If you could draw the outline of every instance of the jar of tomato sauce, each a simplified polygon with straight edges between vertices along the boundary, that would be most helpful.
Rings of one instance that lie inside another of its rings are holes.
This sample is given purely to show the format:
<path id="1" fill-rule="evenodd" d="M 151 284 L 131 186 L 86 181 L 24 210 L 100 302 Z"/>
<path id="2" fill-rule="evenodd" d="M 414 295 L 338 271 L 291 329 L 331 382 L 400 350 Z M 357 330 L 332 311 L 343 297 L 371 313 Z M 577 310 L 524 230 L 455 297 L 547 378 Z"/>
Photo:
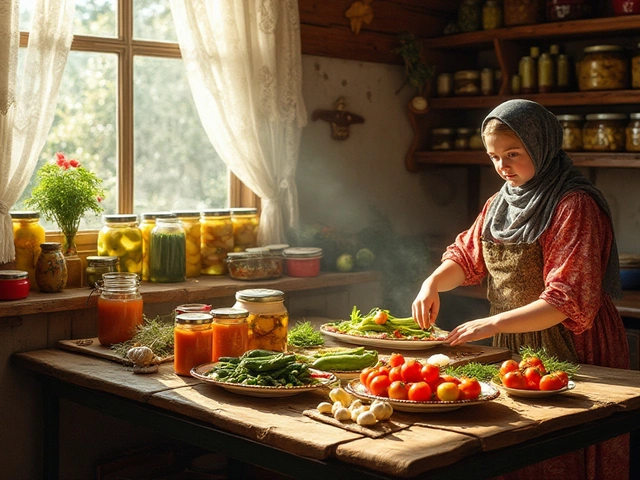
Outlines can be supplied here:
<path id="1" fill-rule="evenodd" d="M 236 292 L 236 302 L 233 308 L 246 309 L 249 313 L 247 320 L 248 324 L 248 350 L 261 349 L 284 352 L 287 348 L 288 318 L 288 312 L 284 304 L 284 293 L 278 290 L 266 289 L 248 289 Z"/>
<path id="2" fill-rule="evenodd" d="M 247 321 L 249 313 L 247 310 L 235 308 L 219 308 L 210 311 L 213 317 L 212 330 L 213 328 L 212 345 L 212 359 L 215 363 L 221 357 L 238 357 L 245 353 L 248 349 L 248 335 L 249 329 Z"/>
<path id="3" fill-rule="evenodd" d="M 212 315 L 208 313 L 184 313 L 176 316 L 174 332 L 174 372 L 179 375 L 189 376 L 192 368 L 205 363 L 211 362 L 212 358 Z"/>
<path id="4" fill-rule="evenodd" d="M 128 272 L 112 272 L 102 274 L 102 285 L 99 286 L 101 294 L 98 300 L 98 336 L 100 344 L 108 346 L 130 340 L 133 336 L 137 327 L 143 323 L 143 299 L 139 292 L 139 278 L 136 274 Z"/>

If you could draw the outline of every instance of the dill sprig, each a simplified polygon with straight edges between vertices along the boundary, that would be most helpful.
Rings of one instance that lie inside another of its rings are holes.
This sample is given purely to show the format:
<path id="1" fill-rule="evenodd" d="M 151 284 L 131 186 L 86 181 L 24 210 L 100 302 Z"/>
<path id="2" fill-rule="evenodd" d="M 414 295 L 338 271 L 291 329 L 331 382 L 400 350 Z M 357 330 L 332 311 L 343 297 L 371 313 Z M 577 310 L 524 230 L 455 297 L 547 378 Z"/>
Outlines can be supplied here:
<path id="1" fill-rule="evenodd" d="M 288 333 L 288 344 L 298 347 L 307 347 L 324 345 L 324 338 L 322 334 L 313 327 L 309 321 L 304 321 L 302 322 L 298 321 L 295 326 L 290 329 Z"/>
<path id="2" fill-rule="evenodd" d="M 111 348 L 119 357 L 126 358 L 128 350 L 135 346 L 146 346 L 150 348 L 157 357 L 164 358 L 173 355 L 174 351 L 174 313 L 163 316 L 159 315 L 152 319 L 143 314 L 143 323 L 137 326 L 133 337 L 127 341 L 113 345 Z"/>
<path id="3" fill-rule="evenodd" d="M 575 376 L 579 370 L 580 366 L 571 362 L 559 360 L 556 356 L 548 354 L 544 348 L 539 349 L 537 350 L 527 346 L 522 346 L 520 349 L 520 354 L 524 360 L 531 357 L 536 357 L 540 359 L 548 372 L 563 371 L 571 378 Z"/>
<path id="4" fill-rule="evenodd" d="M 475 378 L 479 381 L 488 382 L 499 373 L 499 366 L 492 364 L 483 364 L 475 362 L 471 362 L 464 365 L 458 366 L 449 366 L 445 368 L 445 372 L 450 375 L 459 378 L 464 377 L 471 378 Z"/>

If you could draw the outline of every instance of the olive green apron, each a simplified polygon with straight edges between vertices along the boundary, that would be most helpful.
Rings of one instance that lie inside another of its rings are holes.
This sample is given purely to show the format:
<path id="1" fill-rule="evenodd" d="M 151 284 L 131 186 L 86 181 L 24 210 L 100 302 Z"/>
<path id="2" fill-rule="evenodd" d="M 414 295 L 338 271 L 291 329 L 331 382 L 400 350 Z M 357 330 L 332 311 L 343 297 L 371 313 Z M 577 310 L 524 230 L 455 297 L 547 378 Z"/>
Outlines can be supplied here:
<path id="1" fill-rule="evenodd" d="M 543 260 L 541 247 L 538 242 L 527 244 L 500 244 L 483 240 L 483 254 L 488 273 L 487 297 L 490 302 L 490 314 L 494 315 L 526 305 L 538 299 L 545 287 L 543 277 Z M 494 336 L 493 345 L 507 348 L 518 354 L 521 346 L 527 346 L 537 350 L 543 348 L 550 354 L 561 360 L 574 362 L 578 361 L 574 346 L 571 332 L 560 323 L 550 328 L 541 331 L 515 334 L 498 334 Z"/>

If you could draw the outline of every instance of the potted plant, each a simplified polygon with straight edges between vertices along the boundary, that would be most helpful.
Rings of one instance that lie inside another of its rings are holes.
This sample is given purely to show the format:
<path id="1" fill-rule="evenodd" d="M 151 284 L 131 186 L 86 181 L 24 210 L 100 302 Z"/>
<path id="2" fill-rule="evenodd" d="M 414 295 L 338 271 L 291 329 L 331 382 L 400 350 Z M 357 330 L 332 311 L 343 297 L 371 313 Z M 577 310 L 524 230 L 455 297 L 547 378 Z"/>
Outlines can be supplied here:
<path id="1" fill-rule="evenodd" d="M 416 90 L 416 96 L 411 100 L 411 105 L 415 110 L 420 111 L 426 110 L 428 104 L 423 92 L 429 80 L 434 76 L 435 70 L 434 66 L 428 64 L 422 60 L 421 52 L 422 48 L 419 40 L 414 34 L 408 33 L 404 33 L 399 35 L 400 46 L 392 51 L 401 56 L 404 62 L 406 76 L 405 81 L 396 93 L 400 92 L 407 84 Z"/>

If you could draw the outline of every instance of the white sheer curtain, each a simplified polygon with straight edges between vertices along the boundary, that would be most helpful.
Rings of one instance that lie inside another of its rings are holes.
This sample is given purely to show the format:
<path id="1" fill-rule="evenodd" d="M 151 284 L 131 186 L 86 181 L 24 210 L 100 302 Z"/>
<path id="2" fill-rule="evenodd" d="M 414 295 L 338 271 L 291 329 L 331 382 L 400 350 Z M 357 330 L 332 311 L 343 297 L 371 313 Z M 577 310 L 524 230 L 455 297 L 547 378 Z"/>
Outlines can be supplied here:
<path id="1" fill-rule="evenodd" d="M 29 39 L 24 69 L 19 90 L 16 89 L 16 78 L 19 42 L 19 0 L 0 0 L 0 263 L 6 263 L 15 259 L 12 225 L 9 210 L 21 196 L 33 173 L 54 118 L 57 95 L 73 37 L 72 31 L 75 0 L 38 0 L 36 4 Z"/>
<path id="2" fill-rule="evenodd" d="M 286 229 L 298 227 L 298 203 L 295 176 L 301 131 L 308 120 L 301 93 L 301 65 L 300 26 L 297 0 L 170 0 L 177 34 L 191 89 L 202 123 L 212 144 L 224 162 L 237 177 L 261 198 L 262 210 L 259 233 L 259 244 L 283 243 L 286 239 Z"/>

